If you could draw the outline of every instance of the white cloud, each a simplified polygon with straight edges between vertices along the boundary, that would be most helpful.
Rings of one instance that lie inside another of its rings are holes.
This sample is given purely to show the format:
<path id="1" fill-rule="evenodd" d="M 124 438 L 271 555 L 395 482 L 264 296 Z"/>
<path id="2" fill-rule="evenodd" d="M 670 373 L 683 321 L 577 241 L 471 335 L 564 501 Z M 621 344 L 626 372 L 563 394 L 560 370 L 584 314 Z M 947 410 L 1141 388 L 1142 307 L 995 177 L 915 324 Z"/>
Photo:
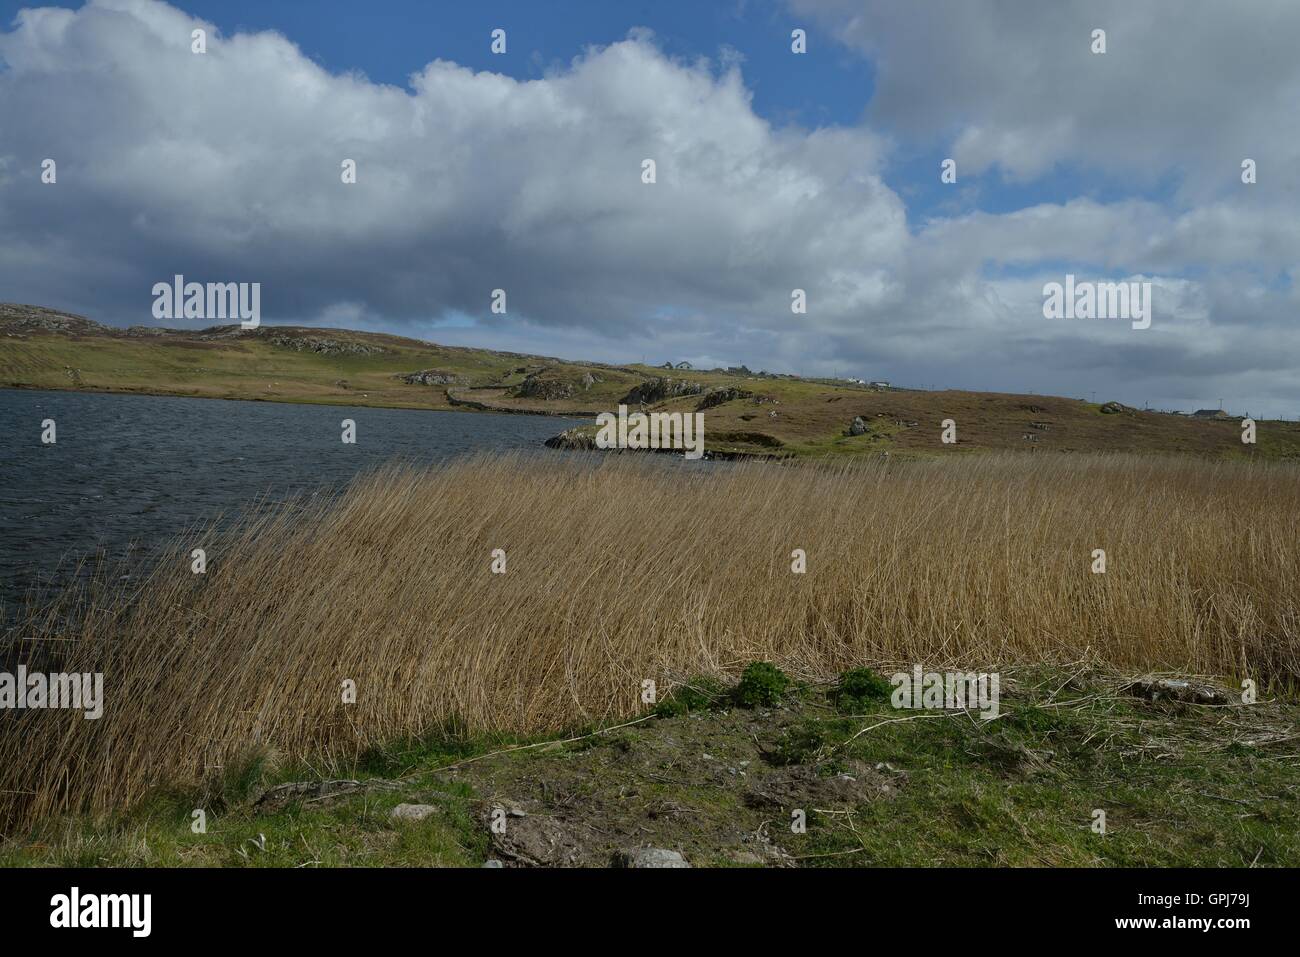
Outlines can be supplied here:
<path id="1" fill-rule="evenodd" d="M 688 358 L 826 373 L 840 371 L 923 384 L 1081 393 L 1093 387 L 1130 402 L 1135 377 L 1161 382 L 1153 401 L 1193 403 L 1204 391 L 1294 404 L 1295 335 L 1278 317 L 1296 306 L 1295 289 L 1266 275 L 1291 269 L 1300 250 L 1295 181 L 1297 127 L 1273 114 L 1296 87 L 1291 6 L 1257 0 L 1256 17 L 1214 13 L 1209 26 L 1160 21 L 1128 4 L 1096 5 L 1110 33 L 1105 65 L 1087 58 L 1085 7 L 977 2 L 947 5 L 939 18 L 917 4 L 796 2 L 877 63 L 877 94 L 866 125 L 852 128 L 777 128 L 753 112 L 741 57 L 722 49 L 712 63 L 670 60 L 643 30 L 528 82 L 432 59 L 404 89 L 325 71 L 278 33 L 220 35 L 214 26 L 150 0 L 97 0 L 78 11 L 26 10 L 0 39 L 0 286 L 6 299 L 39 302 L 119 322 L 148 322 L 152 283 L 180 272 L 192 279 L 261 281 L 265 318 L 387 328 L 452 341 L 613 360 Z M 1067 161 L 1140 183 L 1176 170 L 1181 186 L 1174 200 L 1072 198 L 1002 214 L 963 211 L 909 227 L 903 202 L 886 181 L 890 142 L 901 136 L 952 144 L 962 168 L 1033 179 Z M 1044 326 L 1036 289 L 1071 262 L 1118 277 L 1141 274 L 1160 284 L 1156 324 L 1144 340 L 1114 327 Z M 1261 167 L 1259 187 L 1240 186 L 1235 155 L 1249 148 Z M 508 290 L 508 316 L 487 314 L 491 289 Z M 58 159 L 58 186 L 40 185 L 39 162 Z M 808 316 L 790 314 L 790 290 L 808 290 Z M 208 54 L 190 53 L 190 30 L 208 28 Z M 340 183 L 342 159 L 357 160 L 357 184 Z M 656 160 L 658 184 L 641 184 L 642 159 Z M 469 329 L 434 322 L 467 315 L 481 322 Z"/>

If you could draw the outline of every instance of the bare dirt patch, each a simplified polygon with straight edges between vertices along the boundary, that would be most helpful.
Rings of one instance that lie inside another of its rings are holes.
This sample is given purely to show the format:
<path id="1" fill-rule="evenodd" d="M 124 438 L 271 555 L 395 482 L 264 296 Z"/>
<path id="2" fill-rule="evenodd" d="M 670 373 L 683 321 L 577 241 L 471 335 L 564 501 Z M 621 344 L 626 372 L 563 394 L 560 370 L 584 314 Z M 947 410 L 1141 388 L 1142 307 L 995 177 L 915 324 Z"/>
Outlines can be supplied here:
<path id="1" fill-rule="evenodd" d="M 481 798 L 479 811 L 484 827 L 492 830 L 492 850 L 510 866 L 609 866 L 636 848 L 653 847 L 676 851 L 694 865 L 767 865 L 789 863 L 792 813 L 800 811 L 849 809 L 871 801 L 891 799 L 906 782 L 906 774 L 857 762 L 833 763 L 810 751 L 806 763 L 773 764 L 773 745 L 801 721 L 797 712 L 782 708 L 699 712 L 655 721 L 573 744 L 538 750 L 522 761 L 516 753 L 492 757 L 448 772 L 450 778 L 469 784 Z"/>

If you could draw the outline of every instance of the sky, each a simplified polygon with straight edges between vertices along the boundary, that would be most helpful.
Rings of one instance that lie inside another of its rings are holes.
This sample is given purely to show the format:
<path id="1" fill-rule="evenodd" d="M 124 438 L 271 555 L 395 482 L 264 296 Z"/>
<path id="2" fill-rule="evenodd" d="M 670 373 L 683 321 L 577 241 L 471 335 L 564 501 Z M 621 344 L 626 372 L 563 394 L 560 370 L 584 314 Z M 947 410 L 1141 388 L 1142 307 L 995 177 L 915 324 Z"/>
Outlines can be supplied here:
<path id="1" fill-rule="evenodd" d="M 1290 0 L 962 0 L 723 0 L 717 3 L 548 0 L 496 3 L 97 0 L 65 7 L 0 3 L 0 300 L 41 304 L 117 325 L 154 324 L 152 285 L 178 274 L 197 282 L 260 282 L 263 321 L 381 330 L 447 343 L 615 362 L 675 362 L 890 380 L 898 385 L 1059 394 L 1175 410 L 1218 406 L 1257 417 L 1300 417 L 1297 263 L 1300 253 L 1300 5 Z M 1143 330 L 1122 319 L 1045 319 L 1044 284 L 1077 281 L 1151 283 L 1152 324 Z M 491 312 L 494 289 L 506 290 L 506 313 Z M 192 30 L 206 30 L 206 52 L 192 51 Z M 356 183 L 342 182 L 343 160 L 356 161 Z M 42 182 L 43 160 L 56 160 L 56 182 Z M 806 31 L 806 53 L 792 50 L 793 30 Z M 792 311 L 793 290 L 804 290 L 807 312 Z M 491 50 L 494 29 L 505 30 L 505 53 Z M 655 160 L 655 182 L 643 182 L 643 160 Z M 1242 182 L 1244 160 L 1254 161 L 1255 182 Z M 940 177 L 951 158 L 956 182 Z"/>

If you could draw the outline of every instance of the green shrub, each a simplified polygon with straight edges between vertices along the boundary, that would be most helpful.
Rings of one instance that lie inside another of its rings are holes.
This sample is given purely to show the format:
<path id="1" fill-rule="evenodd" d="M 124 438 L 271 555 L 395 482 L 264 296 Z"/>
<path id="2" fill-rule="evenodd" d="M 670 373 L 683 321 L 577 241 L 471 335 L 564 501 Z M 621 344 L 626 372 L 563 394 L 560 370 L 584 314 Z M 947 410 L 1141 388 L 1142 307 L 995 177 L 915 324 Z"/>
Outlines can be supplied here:
<path id="1" fill-rule="evenodd" d="M 790 683 L 789 677 L 772 663 L 759 661 L 750 663 L 745 669 L 741 679 L 733 694 L 736 703 L 744 707 L 769 706 L 777 704 Z"/>
<path id="2" fill-rule="evenodd" d="M 832 691 L 831 696 L 837 709 L 843 713 L 859 712 L 865 710 L 873 701 L 886 700 L 890 697 L 893 687 L 887 679 L 866 667 L 847 670 L 840 677 L 837 687 Z"/>
<path id="3" fill-rule="evenodd" d="M 779 738 L 770 749 L 764 752 L 763 757 L 770 763 L 777 766 L 811 764 L 819 757 L 821 750 L 828 744 L 828 734 L 826 729 L 816 721 L 806 720 L 783 730 Z"/>

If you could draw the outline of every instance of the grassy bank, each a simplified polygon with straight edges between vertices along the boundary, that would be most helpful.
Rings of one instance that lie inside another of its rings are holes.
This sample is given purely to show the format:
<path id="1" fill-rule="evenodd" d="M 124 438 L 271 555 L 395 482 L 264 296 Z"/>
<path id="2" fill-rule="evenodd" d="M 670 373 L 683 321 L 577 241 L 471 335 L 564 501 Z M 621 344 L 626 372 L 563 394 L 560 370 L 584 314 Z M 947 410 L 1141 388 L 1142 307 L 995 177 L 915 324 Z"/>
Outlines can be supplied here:
<path id="1" fill-rule="evenodd" d="M 1208 706 L 1142 697 L 1127 677 L 1079 663 L 1065 668 L 1011 668 L 1002 674 L 1001 714 L 988 722 L 966 712 L 897 712 L 883 696 L 846 699 L 837 687 L 792 685 L 772 700 L 742 705 L 736 690 L 699 679 L 632 725 L 550 742 L 484 735 L 462 738 L 436 733 L 372 748 L 327 776 L 314 763 L 288 762 L 265 750 L 191 788 L 161 792 L 127 814 L 50 821 L 0 841 L 0 866 L 227 866 L 232 867 L 479 866 L 491 858 L 512 866 L 605 866 L 646 845 L 676 851 L 695 867 L 1006 866 L 1287 866 L 1300 859 L 1300 769 L 1294 749 L 1298 704 L 1264 698 L 1252 705 Z M 417 822 L 393 817 L 399 805 L 419 804 L 428 815 Z"/>
<path id="2" fill-rule="evenodd" d="M 192 787 L 264 748 L 319 769 L 345 767 L 371 749 L 451 724 L 463 735 L 538 735 L 641 715 L 644 679 L 666 693 L 688 675 L 735 675 L 748 660 L 772 660 L 801 680 L 827 680 L 846 668 L 870 662 L 987 668 L 1085 660 L 1101 667 L 1251 677 L 1266 695 L 1286 690 L 1300 674 L 1300 488 L 1290 466 L 1148 458 L 1003 456 L 849 467 L 749 465 L 684 472 L 619 455 L 591 463 L 475 459 L 427 473 L 388 471 L 359 480 L 339 503 L 288 506 L 220 539 L 198 536 L 181 542 L 139 591 L 73 594 L 27 623 L 12 649 L 36 668 L 104 673 L 107 703 L 98 722 L 67 711 L 23 711 L 0 722 L 0 816 L 9 832 L 50 814 L 118 812 L 162 786 Z M 191 573 L 190 552 L 207 549 L 207 573 Z M 1095 548 L 1108 554 L 1105 574 L 1092 573 Z M 795 549 L 806 554 L 806 573 L 790 570 Z M 505 573 L 492 571 L 496 549 L 505 552 Z"/>

